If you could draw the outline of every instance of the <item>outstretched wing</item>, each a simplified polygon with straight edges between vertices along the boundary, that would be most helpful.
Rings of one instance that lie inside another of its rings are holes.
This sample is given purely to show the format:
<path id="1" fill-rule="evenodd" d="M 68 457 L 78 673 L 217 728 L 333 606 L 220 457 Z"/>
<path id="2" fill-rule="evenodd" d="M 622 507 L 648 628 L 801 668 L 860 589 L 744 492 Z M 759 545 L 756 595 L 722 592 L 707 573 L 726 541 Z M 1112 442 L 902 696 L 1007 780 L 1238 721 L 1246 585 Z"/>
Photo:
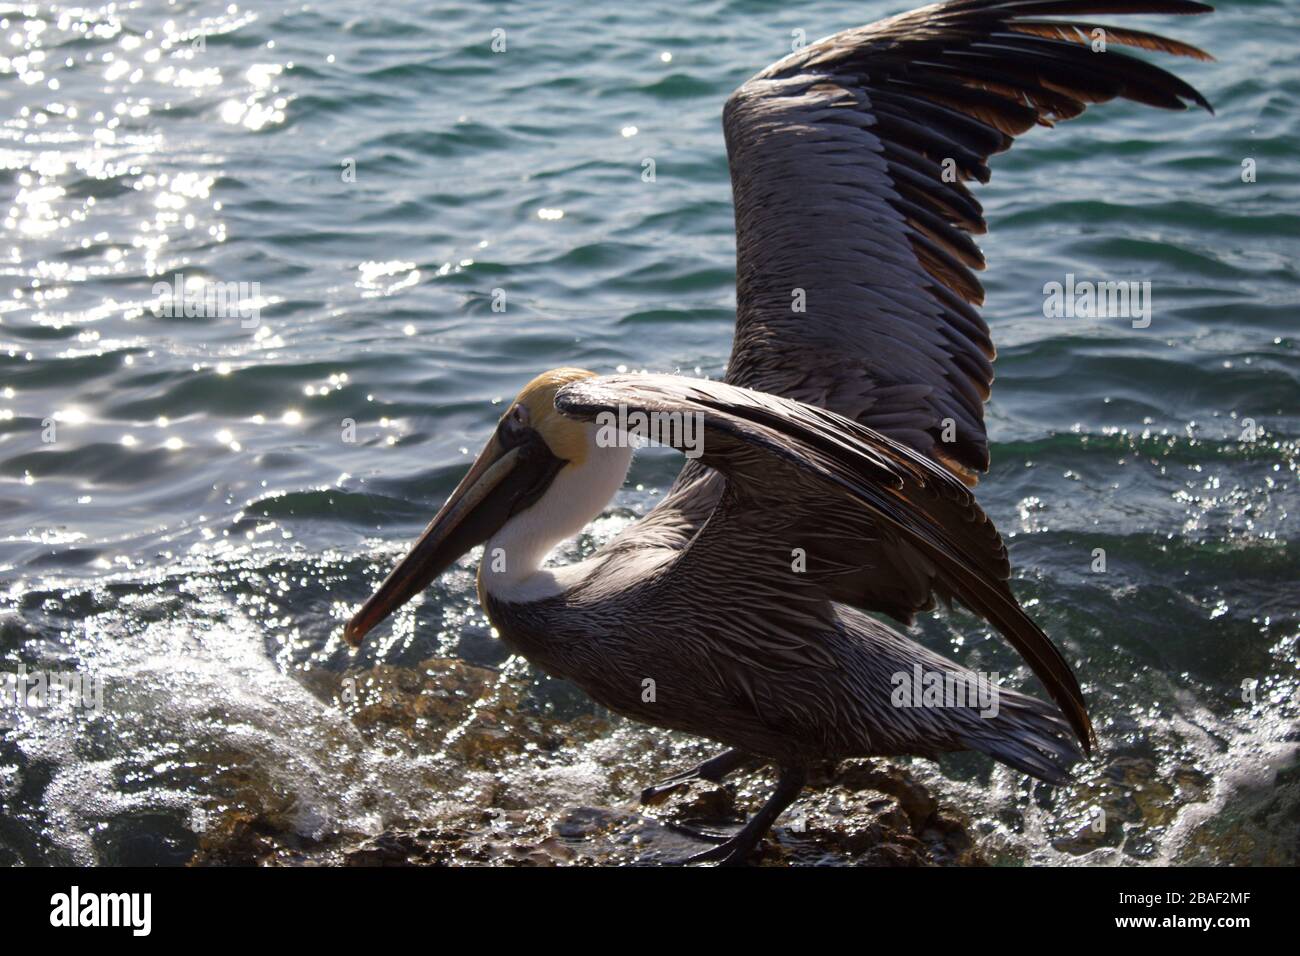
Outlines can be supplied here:
<path id="1" fill-rule="evenodd" d="M 1041 15 L 1204 13 L 1212 8 L 1191 0 L 951 0 L 829 37 L 787 56 L 750 79 L 730 97 L 724 112 L 737 230 L 737 325 L 726 381 L 834 410 L 939 460 L 969 483 L 990 463 L 982 409 L 993 378 L 994 349 L 987 326 L 976 310 L 984 291 L 972 272 L 985 262 L 970 236 L 987 231 L 981 209 L 963 181 L 989 179 L 987 160 L 1031 127 L 1077 116 L 1088 105 L 1120 97 L 1163 108 L 1184 109 L 1186 100 L 1211 108 L 1194 88 L 1155 66 L 1115 49 L 1121 45 L 1209 60 L 1195 47 L 1147 33 L 1069 20 L 1042 20 Z"/>
<path id="2" fill-rule="evenodd" d="M 556 393 L 555 406 L 565 415 L 607 427 L 638 422 L 633 413 L 646 414 L 650 437 L 697 455 L 699 462 L 724 476 L 726 488 L 701 533 L 716 553 L 729 553 L 755 594 L 779 592 L 774 609 L 788 602 L 837 601 L 871 608 L 878 591 L 863 561 L 864 541 L 881 539 L 892 554 L 910 554 L 914 563 L 925 568 L 936 590 L 956 598 L 994 625 L 1027 661 L 1087 748 L 1092 730 L 1078 684 L 1066 660 L 1019 605 L 1009 588 L 1006 552 L 998 533 L 966 487 L 944 468 L 910 448 L 830 411 L 723 383 L 675 377 L 634 375 L 588 378 L 569 384 Z M 754 647 L 756 664 L 781 653 L 781 648 Z M 791 564 L 790 551 L 798 546 L 805 554 L 806 565 Z M 682 551 L 688 560 L 695 540 Z"/>

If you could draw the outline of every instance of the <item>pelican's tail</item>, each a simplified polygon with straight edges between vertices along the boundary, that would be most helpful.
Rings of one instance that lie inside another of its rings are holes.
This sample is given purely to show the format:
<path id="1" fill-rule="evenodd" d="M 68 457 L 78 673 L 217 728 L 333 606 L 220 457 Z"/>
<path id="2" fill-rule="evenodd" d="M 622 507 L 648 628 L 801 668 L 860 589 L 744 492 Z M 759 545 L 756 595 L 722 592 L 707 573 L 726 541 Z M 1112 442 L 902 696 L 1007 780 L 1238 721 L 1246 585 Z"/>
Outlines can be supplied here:
<path id="1" fill-rule="evenodd" d="M 1069 781 L 1071 767 L 1084 756 L 1056 707 L 1034 698 L 1005 688 L 1000 690 L 997 716 L 986 718 L 975 715 L 960 737 L 964 748 L 978 751 L 1027 774 L 1053 784 L 1063 784 Z"/>
<path id="2" fill-rule="evenodd" d="M 873 755 L 927 754 L 974 750 L 1048 783 L 1063 784 L 1069 780 L 1071 767 L 1084 757 L 1068 722 L 1055 705 L 1003 686 L 1000 674 L 974 671 L 924 648 L 881 621 L 842 607 L 841 616 L 859 642 L 855 680 L 871 725 L 866 734 Z"/>

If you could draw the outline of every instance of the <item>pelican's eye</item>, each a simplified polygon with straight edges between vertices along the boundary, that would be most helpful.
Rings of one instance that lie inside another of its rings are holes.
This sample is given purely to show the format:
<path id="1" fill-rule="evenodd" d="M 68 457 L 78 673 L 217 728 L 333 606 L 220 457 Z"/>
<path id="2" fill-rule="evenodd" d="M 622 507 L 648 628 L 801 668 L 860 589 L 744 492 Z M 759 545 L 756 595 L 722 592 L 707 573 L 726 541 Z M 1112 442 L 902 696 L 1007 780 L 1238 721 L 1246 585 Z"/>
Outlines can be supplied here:
<path id="1" fill-rule="evenodd" d="M 499 439 L 504 447 L 509 448 L 519 445 L 531 433 L 530 414 L 526 406 L 516 402 L 503 417 L 498 428 Z"/>

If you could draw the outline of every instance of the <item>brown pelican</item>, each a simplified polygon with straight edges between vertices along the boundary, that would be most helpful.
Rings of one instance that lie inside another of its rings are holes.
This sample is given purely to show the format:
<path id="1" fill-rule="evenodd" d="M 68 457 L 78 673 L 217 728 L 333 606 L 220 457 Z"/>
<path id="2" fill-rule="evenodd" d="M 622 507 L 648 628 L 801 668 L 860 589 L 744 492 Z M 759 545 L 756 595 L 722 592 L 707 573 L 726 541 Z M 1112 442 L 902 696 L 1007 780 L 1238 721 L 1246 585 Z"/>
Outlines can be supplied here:
<path id="1" fill-rule="evenodd" d="M 1166 72 L 1114 48 L 1126 46 L 1209 59 L 1193 46 L 1147 33 L 1040 15 L 1207 12 L 1194 0 L 951 0 L 835 35 L 792 53 L 745 82 L 728 100 L 723 116 L 733 187 L 737 241 L 737 316 L 733 350 L 722 382 L 661 375 L 599 375 L 569 367 L 543 373 L 521 390 L 466 476 L 410 551 L 345 627 L 352 644 L 476 545 L 486 545 L 478 576 L 479 598 L 504 642 L 544 670 L 572 681 L 605 707 L 635 719 L 720 741 L 728 750 L 645 791 L 647 801 L 692 778 L 716 781 L 752 758 L 778 767 L 777 790 L 738 833 L 692 860 L 741 862 L 802 790 L 810 764 L 848 758 L 975 750 L 1047 782 L 1060 783 L 1094 740 L 1084 698 L 1067 661 L 1016 601 L 1003 541 L 968 489 L 990 462 L 982 409 L 992 380 L 993 343 L 977 309 L 984 293 L 971 271 L 985 264 L 970 235 L 986 231 L 981 209 L 964 182 L 989 178 L 987 160 L 1020 134 L 1117 97 L 1171 109 L 1210 105 L 1195 89 Z M 868 610 L 907 624 L 938 597 L 983 615 L 1022 655 L 1057 706 L 1003 688 L 994 714 L 949 695 L 920 707 L 897 706 L 898 675 L 941 675 L 950 687 L 971 686 L 972 673 L 911 641 Z M 689 459 L 660 504 L 585 560 L 561 568 L 542 565 L 548 551 L 599 515 L 626 478 L 633 434 L 653 422 Z"/>

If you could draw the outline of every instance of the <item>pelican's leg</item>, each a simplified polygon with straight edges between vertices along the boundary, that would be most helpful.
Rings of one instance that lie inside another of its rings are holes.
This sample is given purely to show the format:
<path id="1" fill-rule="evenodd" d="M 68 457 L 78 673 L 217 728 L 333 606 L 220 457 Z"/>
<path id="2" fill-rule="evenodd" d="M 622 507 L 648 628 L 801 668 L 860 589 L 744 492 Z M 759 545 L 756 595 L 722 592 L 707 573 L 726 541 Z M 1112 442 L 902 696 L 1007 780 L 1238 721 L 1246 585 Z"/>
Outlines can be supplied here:
<path id="1" fill-rule="evenodd" d="M 718 846 L 690 857 L 686 863 L 716 862 L 720 865 L 741 865 L 770 828 L 777 818 L 799 795 L 807 779 L 807 769 L 802 767 L 782 767 L 775 791 L 764 805 L 735 836 Z"/>
<path id="2" fill-rule="evenodd" d="M 695 767 L 666 778 L 644 789 L 640 798 L 641 803 L 651 805 L 661 802 L 674 789 L 690 781 L 699 779 L 717 783 L 752 757 L 748 754 L 733 748 L 703 762 Z"/>

